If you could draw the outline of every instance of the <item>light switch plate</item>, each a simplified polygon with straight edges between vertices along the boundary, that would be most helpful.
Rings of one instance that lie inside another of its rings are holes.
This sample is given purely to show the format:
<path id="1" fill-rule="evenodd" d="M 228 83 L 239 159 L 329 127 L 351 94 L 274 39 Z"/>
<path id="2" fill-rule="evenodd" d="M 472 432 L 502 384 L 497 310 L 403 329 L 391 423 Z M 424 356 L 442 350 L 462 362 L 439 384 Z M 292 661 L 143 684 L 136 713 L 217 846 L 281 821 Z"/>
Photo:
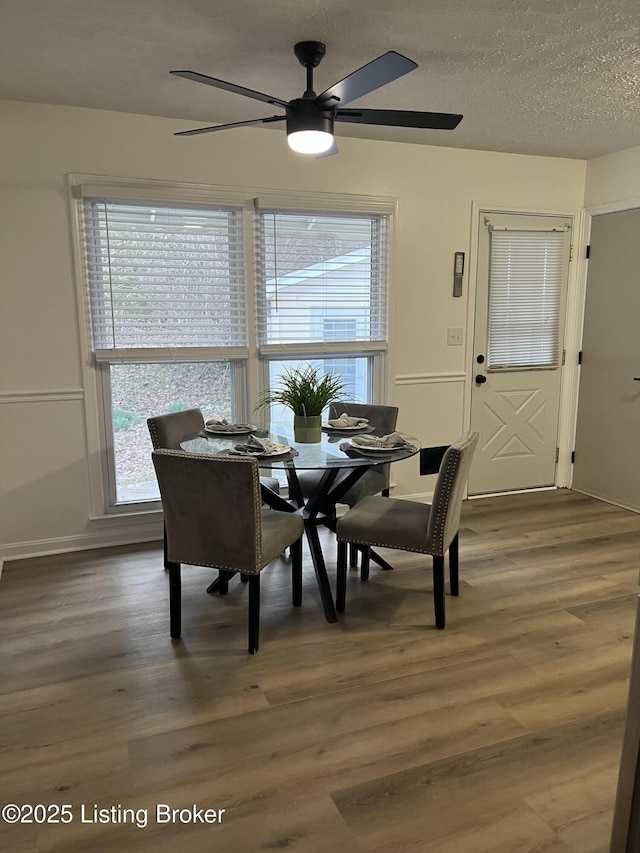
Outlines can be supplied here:
<path id="1" fill-rule="evenodd" d="M 447 328 L 447 346 L 463 346 L 463 328 Z"/>

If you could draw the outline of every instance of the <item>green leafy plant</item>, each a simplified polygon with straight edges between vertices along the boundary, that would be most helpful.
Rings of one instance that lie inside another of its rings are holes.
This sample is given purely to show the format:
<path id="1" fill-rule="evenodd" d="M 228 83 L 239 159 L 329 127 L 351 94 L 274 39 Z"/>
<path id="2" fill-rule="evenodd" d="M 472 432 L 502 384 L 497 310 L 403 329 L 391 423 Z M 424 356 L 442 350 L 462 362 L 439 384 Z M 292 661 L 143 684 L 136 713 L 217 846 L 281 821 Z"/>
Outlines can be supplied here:
<path id="1" fill-rule="evenodd" d="M 346 386 L 341 375 L 330 373 L 321 375 L 319 367 L 308 364 L 300 367 L 286 370 L 280 378 L 280 386 L 264 393 L 255 405 L 255 410 L 259 410 L 274 404 L 281 404 L 291 409 L 294 414 L 308 417 L 321 415 L 325 408 L 332 403 L 339 402 L 339 396 Z"/>
<path id="2" fill-rule="evenodd" d="M 135 413 L 114 407 L 112 411 L 112 420 L 114 432 L 118 432 L 125 431 L 136 425 L 140 422 L 140 418 Z"/>
<path id="3" fill-rule="evenodd" d="M 172 402 L 168 407 L 167 411 L 170 413 L 175 413 L 186 410 L 190 408 L 190 404 L 183 402 L 177 401 L 179 402 Z"/>

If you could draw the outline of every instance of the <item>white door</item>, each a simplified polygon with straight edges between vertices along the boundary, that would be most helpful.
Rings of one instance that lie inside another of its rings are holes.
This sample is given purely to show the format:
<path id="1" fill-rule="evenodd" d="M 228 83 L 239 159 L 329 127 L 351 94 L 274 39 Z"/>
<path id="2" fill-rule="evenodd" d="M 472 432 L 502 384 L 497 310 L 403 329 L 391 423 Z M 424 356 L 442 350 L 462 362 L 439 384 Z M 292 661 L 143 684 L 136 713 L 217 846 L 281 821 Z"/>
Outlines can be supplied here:
<path id="1" fill-rule="evenodd" d="M 562 366 L 564 316 L 571 242 L 571 222 L 565 217 L 548 217 L 525 215 L 481 214 L 478 250 L 478 273 L 474 343 L 474 367 L 471 406 L 471 427 L 481 434 L 469 477 L 469 494 L 482 494 L 554 485 L 555 480 L 556 454 Z"/>

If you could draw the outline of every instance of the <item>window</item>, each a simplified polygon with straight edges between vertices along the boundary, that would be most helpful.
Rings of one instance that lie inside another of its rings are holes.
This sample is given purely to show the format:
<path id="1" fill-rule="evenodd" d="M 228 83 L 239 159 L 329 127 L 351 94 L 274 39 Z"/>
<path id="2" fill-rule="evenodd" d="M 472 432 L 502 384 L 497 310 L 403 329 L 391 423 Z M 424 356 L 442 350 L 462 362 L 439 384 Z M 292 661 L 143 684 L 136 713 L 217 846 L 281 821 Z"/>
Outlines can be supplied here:
<path id="1" fill-rule="evenodd" d="M 93 199 L 84 201 L 85 243 L 88 286 L 91 309 L 92 337 L 96 352 L 146 348 L 246 346 L 244 258 L 241 211 L 153 206 Z"/>
<path id="2" fill-rule="evenodd" d="M 272 387 L 277 386 L 283 373 L 300 366 L 302 362 L 309 363 L 318 368 L 321 374 L 330 372 L 340 374 L 346 383 L 345 398 L 363 402 L 373 401 L 373 397 L 368 392 L 373 383 L 372 366 L 368 358 L 351 356 L 343 359 L 321 359 L 308 357 L 288 360 L 284 359 L 273 359 L 268 361 L 268 385 Z M 291 410 L 285 407 L 273 405 L 271 409 L 271 419 L 280 424 L 294 424 Z"/>
<path id="3" fill-rule="evenodd" d="M 323 360 L 323 371 L 341 375 L 350 395 L 364 400 L 366 396 L 366 380 L 357 369 L 357 362 L 367 360 L 351 358 L 333 358 Z M 322 340 L 333 342 L 344 340 L 351 340 L 355 339 L 357 323 L 357 318 L 353 316 L 347 316 L 340 318 L 323 316 L 322 321 Z"/>
<path id="4" fill-rule="evenodd" d="M 344 212 L 292 211 L 263 207 L 256 211 L 257 251 L 257 324 L 260 353 L 269 363 L 268 382 L 273 384 L 284 369 L 312 359 L 321 370 L 339 373 L 347 384 L 349 397 L 363 402 L 373 400 L 373 389 L 387 343 L 388 243 L 388 215 Z M 275 419 L 289 419 L 290 414 L 280 408 L 271 413 Z"/>
<path id="5" fill-rule="evenodd" d="M 233 357 L 246 358 L 246 287 L 244 271 L 243 217 L 242 208 L 216 208 L 119 201 L 88 197 L 83 200 L 84 253 L 92 345 L 101 389 L 103 433 L 107 451 L 105 474 L 111 506 L 160 499 L 149 451 L 146 418 L 154 414 L 198 406 L 215 417 L 233 417 L 235 405 Z"/>
<path id="6" fill-rule="evenodd" d="M 109 372 L 103 377 L 102 386 L 110 392 L 111 405 L 104 407 L 106 413 L 111 412 L 111 433 L 113 459 L 108 471 L 115 504 L 159 500 L 159 492 L 150 453 L 149 438 L 146 420 L 150 415 L 178 411 L 195 407 L 217 418 L 233 419 L 233 374 L 231 361 L 180 362 L 174 363 L 165 361 L 152 363 L 121 363 L 105 364 L 102 369 Z"/>
<path id="7" fill-rule="evenodd" d="M 260 209 L 257 216 L 258 272 L 258 335 L 261 352 L 267 352 L 270 345 L 286 345 L 292 348 L 301 343 L 320 343 L 323 339 L 321 328 L 312 322 L 313 312 L 319 309 L 336 320 L 349 316 L 357 320 L 355 327 L 345 327 L 342 334 L 336 334 L 334 343 L 359 343 L 366 347 L 373 342 L 387 342 L 387 248 L 386 233 L 387 217 L 341 214 L 287 212 Z"/>
<path id="8" fill-rule="evenodd" d="M 566 241 L 565 230 L 533 231 L 497 230 L 490 230 L 487 369 L 494 370 L 533 368 L 553 368 L 558 366 L 560 357 L 562 290 Z"/>
<path id="9" fill-rule="evenodd" d="M 76 256 L 88 379 L 86 401 L 93 514 L 144 510 L 158 505 L 159 495 L 151 460 L 147 418 L 155 414 L 199 406 L 207 417 L 248 420 L 257 397 L 277 381 L 282 369 L 308 362 L 345 377 L 351 398 L 368 402 L 384 402 L 384 362 L 387 345 L 388 245 L 393 204 L 392 200 L 325 196 L 336 209 L 318 210 L 316 196 L 289 194 L 284 205 L 274 195 L 257 200 L 248 191 L 71 175 L 69 181 L 76 226 Z M 271 418 L 286 419 L 288 413 L 271 411 Z"/>

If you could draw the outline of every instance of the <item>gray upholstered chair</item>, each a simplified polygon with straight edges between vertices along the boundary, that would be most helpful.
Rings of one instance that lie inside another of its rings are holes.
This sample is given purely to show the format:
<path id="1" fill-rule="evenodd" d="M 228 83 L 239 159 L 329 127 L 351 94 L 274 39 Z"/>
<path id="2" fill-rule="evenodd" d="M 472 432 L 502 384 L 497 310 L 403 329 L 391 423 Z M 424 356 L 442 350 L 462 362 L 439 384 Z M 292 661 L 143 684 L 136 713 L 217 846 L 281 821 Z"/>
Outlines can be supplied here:
<path id="1" fill-rule="evenodd" d="M 449 570 L 451 595 L 459 595 L 458 548 L 458 531 L 462 504 L 472 459 L 478 439 L 478 432 L 472 432 L 462 436 L 446 450 L 442 459 L 431 505 L 415 501 L 369 496 L 362 499 L 337 523 L 338 555 L 336 609 L 340 612 L 345 610 L 347 577 L 347 543 L 355 543 L 362 552 L 363 577 L 367 578 L 371 545 L 431 555 L 433 562 L 433 588 L 436 628 L 445 628 L 444 577 L 444 556 L 449 550 Z"/>
<path id="2" fill-rule="evenodd" d="M 168 448 L 176 448 L 185 437 L 198 433 L 205 427 L 205 421 L 200 408 L 194 408 L 148 418 L 147 423 L 152 443 L 153 449 Z M 279 494 L 279 482 L 276 478 L 268 476 L 261 476 L 261 483 Z"/>
<path id="3" fill-rule="evenodd" d="M 162 448 L 176 448 L 182 440 L 189 436 L 197 433 L 204 428 L 205 423 L 203 415 L 199 408 L 193 408 L 148 418 L 147 422 L 152 444 L 154 450 Z"/>
<path id="4" fill-rule="evenodd" d="M 147 422 L 153 449 L 167 449 L 176 448 L 188 436 L 196 434 L 204 428 L 205 422 L 202 412 L 199 408 L 193 408 L 148 418 Z M 219 578 L 208 588 L 224 594 L 228 591 L 228 576 L 221 572 Z M 259 482 L 279 494 L 279 481 L 272 477 L 261 477 Z M 164 564 L 167 569 L 166 540 L 166 530 L 164 536 Z"/>
<path id="5" fill-rule="evenodd" d="M 341 402 L 330 405 L 329 418 L 335 418 L 345 413 L 349 416 L 364 418 L 381 434 L 387 434 L 395 432 L 399 408 L 392 406 Z M 388 498 L 390 479 L 390 464 L 382 464 L 370 468 L 360 478 L 344 495 L 340 502 L 350 507 L 354 506 L 365 496 L 381 494 Z M 298 477 L 303 494 L 306 498 L 311 495 L 324 472 L 311 470 L 299 472 Z M 353 546 L 350 551 L 350 566 L 357 566 L 357 550 Z M 348 470 L 337 475 L 336 483 L 348 475 Z"/>
<path id="6" fill-rule="evenodd" d="M 338 417 L 345 412 L 348 416 L 366 418 L 381 434 L 387 434 L 395 431 L 398 414 L 398 407 L 346 402 L 331 404 L 329 418 Z M 390 472 L 390 464 L 372 466 L 344 495 L 340 502 L 352 507 L 365 496 L 381 493 L 388 496 Z M 299 472 L 298 477 L 303 495 L 309 498 L 324 472 L 308 470 Z M 336 482 L 348 475 L 348 471 L 338 475 Z"/>
<path id="7" fill-rule="evenodd" d="M 170 632 L 173 639 L 181 636 L 181 564 L 211 566 L 247 576 L 249 589 L 248 651 L 255 654 L 259 645 L 260 585 L 260 572 L 287 547 L 291 547 L 293 595 L 293 606 L 300 606 L 302 593 L 302 538 L 304 523 L 298 514 L 275 511 L 262 506 L 258 462 L 253 458 L 199 455 L 177 450 L 155 450 L 152 456 L 162 500 L 166 534 L 170 592 Z"/>

